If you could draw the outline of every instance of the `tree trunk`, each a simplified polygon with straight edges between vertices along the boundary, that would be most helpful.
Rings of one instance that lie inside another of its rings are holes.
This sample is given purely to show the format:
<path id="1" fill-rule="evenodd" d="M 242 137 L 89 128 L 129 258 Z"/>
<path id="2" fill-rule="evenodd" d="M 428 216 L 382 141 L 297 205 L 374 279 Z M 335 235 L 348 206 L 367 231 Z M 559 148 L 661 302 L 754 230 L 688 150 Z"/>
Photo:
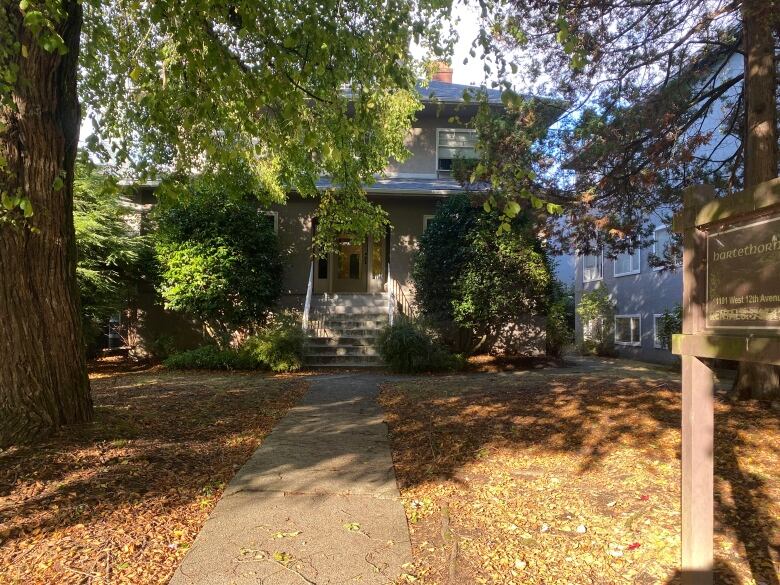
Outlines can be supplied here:
<path id="1" fill-rule="evenodd" d="M 74 167 L 80 123 L 80 114 L 76 88 L 77 63 L 82 14 L 78 1 L 62 1 L 65 17 L 56 26 L 68 50 L 65 55 L 45 51 L 22 22 L 18 0 L 1 0 L 0 24 L 19 41 L 16 55 L 0 55 L 3 65 L 18 64 L 18 75 L 9 101 L 0 102 L 0 156 L 7 164 L 0 168 L 0 192 L 12 195 L 21 194 L 32 203 L 34 215 L 25 221 L 18 210 L 7 211 L 0 219 L 0 397 L 0 448 L 42 437 L 63 425 L 89 421 L 92 410 L 82 337 L 75 270 L 76 252 L 72 210 Z"/>
<path id="2" fill-rule="evenodd" d="M 775 17 L 773 3 L 766 0 L 743 0 L 743 19 L 745 46 L 745 102 L 746 106 L 745 167 L 744 180 L 745 186 L 749 187 L 776 177 L 778 161 L 777 156 L 776 81 L 772 27 Z M 769 365 L 740 362 L 734 390 L 740 398 L 769 398 L 780 394 L 780 368 Z"/>

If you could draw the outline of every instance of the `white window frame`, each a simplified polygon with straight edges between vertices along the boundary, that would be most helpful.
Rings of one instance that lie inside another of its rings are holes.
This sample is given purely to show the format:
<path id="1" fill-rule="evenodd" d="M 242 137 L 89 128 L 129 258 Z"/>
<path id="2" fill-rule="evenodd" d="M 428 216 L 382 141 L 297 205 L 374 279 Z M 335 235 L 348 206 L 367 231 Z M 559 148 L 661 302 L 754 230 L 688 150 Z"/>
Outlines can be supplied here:
<path id="1" fill-rule="evenodd" d="M 426 230 L 427 232 L 428 224 L 435 216 L 436 215 L 423 215 L 423 234 Z"/>
<path id="2" fill-rule="evenodd" d="M 658 244 L 657 236 L 657 232 L 661 231 L 665 231 L 669 232 L 669 229 L 666 227 L 659 227 L 654 230 L 653 253 L 655 255 L 659 255 L 659 251 L 657 249 L 657 242 Z M 653 271 L 658 271 L 663 270 L 664 266 L 656 266 L 658 267 L 653 267 Z M 679 258 L 676 266 L 682 266 L 682 258 Z"/>
<path id="3" fill-rule="evenodd" d="M 663 317 L 663 314 L 653 314 L 653 345 L 655 349 L 663 349 L 665 350 L 669 348 L 664 347 L 659 337 L 658 319 Z"/>
<path id="4" fill-rule="evenodd" d="M 623 314 L 619 315 L 615 315 L 614 322 L 614 341 L 615 345 L 635 347 L 641 347 L 642 343 L 642 321 L 641 314 Z M 618 331 L 617 320 L 621 318 L 628 319 L 637 319 L 639 324 L 638 329 L 638 342 L 633 342 L 619 341 L 617 337 Z"/>
<path id="5" fill-rule="evenodd" d="M 631 254 L 631 257 L 638 256 L 637 263 L 637 268 L 626 272 L 617 273 L 617 256 L 613 261 L 613 277 L 619 277 L 638 274 L 642 273 L 641 272 L 641 265 L 642 261 L 641 248 L 637 248 L 633 254 Z M 625 252 L 617 255 L 620 256 L 629 253 Z M 629 265 L 631 264 L 629 261 Z"/>
<path id="6" fill-rule="evenodd" d="M 604 276 L 604 255 L 603 250 L 598 254 L 584 254 L 580 255 L 581 260 L 582 272 L 582 282 L 585 283 L 602 281 Z M 587 256 L 592 256 L 597 257 L 600 261 L 600 276 L 593 278 L 587 279 L 586 274 L 584 261 Z"/>
<path id="7" fill-rule="evenodd" d="M 439 178 L 441 173 L 449 173 L 450 178 L 453 171 L 440 169 L 439 166 L 440 132 L 459 132 L 470 133 L 476 135 L 477 133 L 476 129 L 464 128 L 454 128 L 450 127 L 448 128 L 436 128 L 436 145 L 434 167 L 436 177 Z"/>
<path id="8" fill-rule="evenodd" d="M 279 221 L 279 213 L 276 211 L 262 211 L 263 215 L 268 216 L 273 218 L 273 229 L 274 233 L 278 235 Z"/>

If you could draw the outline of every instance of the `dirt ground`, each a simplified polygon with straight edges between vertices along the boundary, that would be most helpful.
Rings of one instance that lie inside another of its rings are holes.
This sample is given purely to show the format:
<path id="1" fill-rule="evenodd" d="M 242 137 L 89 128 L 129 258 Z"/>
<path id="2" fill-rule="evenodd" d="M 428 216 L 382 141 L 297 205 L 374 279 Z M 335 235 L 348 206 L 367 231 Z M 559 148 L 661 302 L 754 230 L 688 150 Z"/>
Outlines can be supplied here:
<path id="1" fill-rule="evenodd" d="M 44 443 L 0 452 L 0 583 L 40 584 L 167 583 L 235 471 L 245 462 L 276 423 L 306 390 L 306 381 L 300 377 L 229 373 L 177 373 L 140 366 L 133 372 L 114 364 L 103 364 L 93 369 L 92 380 L 95 420 L 88 425 L 67 429 Z"/>
<path id="2" fill-rule="evenodd" d="M 679 583 L 680 386 L 669 372 L 639 367 L 567 374 L 565 369 L 504 374 L 458 375 L 411 380 L 385 385 L 380 398 L 390 426 L 395 466 L 412 534 L 414 566 L 408 568 L 407 582 L 449 584 L 494 583 L 507 584 L 668 584 Z M 757 402 L 732 404 L 721 401 L 717 406 L 716 489 L 716 547 L 718 583 L 777 585 L 780 568 L 780 423 L 777 411 Z"/>

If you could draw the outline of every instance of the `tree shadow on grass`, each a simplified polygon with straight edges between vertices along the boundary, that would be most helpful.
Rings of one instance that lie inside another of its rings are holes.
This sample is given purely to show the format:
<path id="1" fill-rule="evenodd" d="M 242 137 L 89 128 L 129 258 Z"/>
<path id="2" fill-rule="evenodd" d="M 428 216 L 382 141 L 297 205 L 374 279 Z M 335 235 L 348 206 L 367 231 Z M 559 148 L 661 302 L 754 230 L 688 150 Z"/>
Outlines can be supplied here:
<path id="1" fill-rule="evenodd" d="M 609 378 L 593 373 L 583 375 L 481 376 L 444 378 L 418 381 L 385 388 L 382 396 L 392 432 L 396 467 L 402 486 L 409 487 L 442 481 L 464 482 L 464 469 L 483 460 L 491 452 L 516 453 L 519 461 L 530 462 L 538 455 L 571 467 L 557 472 L 582 477 L 599 468 L 620 469 L 615 460 L 622 452 L 630 452 L 635 461 L 661 465 L 672 463 L 679 469 L 680 392 L 678 383 L 663 379 Z M 780 489 L 780 477 L 770 473 L 769 477 L 746 469 L 742 458 L 756 458 L 758 437 L 779 437 L 777 417 L 755 404 L 718 404 L 716 418 L 716 500 L 721 531 L 732 533 L 744 549 L 743 578 L 751 575 L 759 584 L 778 585 L 776 565 L 780 557 L 777 540 L 780 528 L 772 513 L 772 492 Z M 723 583 L 737 582 L 729 579 L 726 561 L 719 563 Z M 760 445 L 776 459 L 779 445 Z M 734 551 L 727 560 L 738 563 L 740 551 Z M 614 476 L 616 485 L 628 477 Z"/>
<path id="2" fill-rule="evenodd" d="M 68 428 L 45 442 L 0 452 L 0 567 L 0 578 L 34 580 L 35 567 L 28 566 L 30 551 L 55 564 L 67 563 L 69 551 L 93 562 L 97 556 L 95 548 L 113 547 L 116 564 L 124 553 L 128 566 L 137 561 L 132 554 L 142 542 L 158 537 L 165 547 L 175 529 L 191 538 L 198 527 L 191 523 L 202 521 L 221 490 L 277 420 L 302 395 L 303 385 L 297 380 L 270 380 L 258 375 L 156 373 L 124 376 L 92 383 L 96 408 L 95 419 L 91 424 Z M 89 574 L 92 565 L 76 562 L 70 570 Z M 63 578 L 49 573 L 43 581 L 56 582 Z"/>

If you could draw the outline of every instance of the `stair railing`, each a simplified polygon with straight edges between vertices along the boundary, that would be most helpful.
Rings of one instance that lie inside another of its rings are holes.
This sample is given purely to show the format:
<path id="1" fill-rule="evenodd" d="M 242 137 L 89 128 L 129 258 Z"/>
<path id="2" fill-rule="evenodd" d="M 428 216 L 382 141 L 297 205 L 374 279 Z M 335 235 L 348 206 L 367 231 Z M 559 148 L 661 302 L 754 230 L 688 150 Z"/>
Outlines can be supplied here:
<path id="1" fill-rule="evenodd" d="M 309 324 L 311 305 L 313 290 L 314 270 L 315 262 L 312 258 L 310 269 L 305 301 L 304 306 L 302 322 L 302 328 L 304 332 L 307 332 L 309 328 Z"/>
<path id="2" fill-rule="evenodd" d="M 394 281 L 391 274 L 390 268 L 390 264 L 388 261 L 387 266 L 387 277 L 388 299 L 388 322 L 391 327 L 394 323 L 394 319 L 396 308 L 396 302 Z"/>
<path id="3" fill-rule="evenodd" d="M 403 288 L 398 281 L 392 278 L 388 262 L 387 271 L 388 277 L 387 281 L 388 297 L 388 314 L 389 324 L 392 325 L 396 314 L 397 313 L 408 319 L 413 320 L 416 318 L 416 309 L 413 303 L 411 303 L 404 292 Z"/>

